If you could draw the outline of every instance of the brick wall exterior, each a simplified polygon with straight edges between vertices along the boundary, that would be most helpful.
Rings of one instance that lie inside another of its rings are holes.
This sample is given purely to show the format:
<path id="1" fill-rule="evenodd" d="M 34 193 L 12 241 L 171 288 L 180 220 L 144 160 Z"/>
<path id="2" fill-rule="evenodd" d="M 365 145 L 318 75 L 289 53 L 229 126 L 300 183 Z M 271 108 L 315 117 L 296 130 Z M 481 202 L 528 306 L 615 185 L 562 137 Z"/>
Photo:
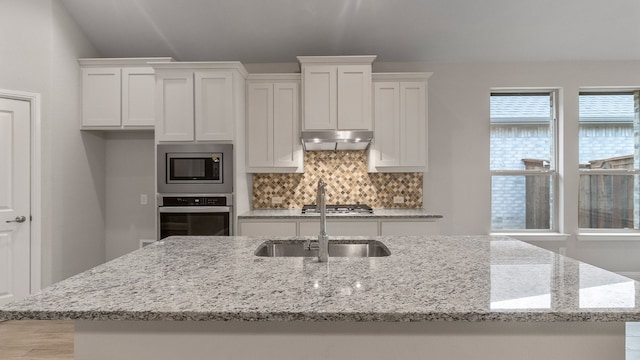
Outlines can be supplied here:
<path id="1" fill-rule="evenodd" d="M 591 160 L 601 159 L 633 154 L 634 150 L 634 131 L 632 123 L 627 125 L 591 125 L 581 126 L 579 136 L 580 156 L 579 160 L 581 164 L 587 163 Z"/>

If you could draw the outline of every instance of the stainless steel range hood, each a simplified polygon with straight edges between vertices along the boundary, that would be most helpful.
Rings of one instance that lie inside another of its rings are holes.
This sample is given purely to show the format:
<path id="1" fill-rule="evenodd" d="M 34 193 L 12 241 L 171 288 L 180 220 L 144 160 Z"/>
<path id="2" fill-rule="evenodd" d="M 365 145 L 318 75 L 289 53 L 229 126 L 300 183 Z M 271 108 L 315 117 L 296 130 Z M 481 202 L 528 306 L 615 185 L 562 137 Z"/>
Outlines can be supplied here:
<path id="1" fill-rule="evenodd" d="M 345 131 L 327 130 L 325 131 L 302 131 L 301 136 L 301 140 L 305 151 L 340 150 L 366 150 L 373 138 L 373 131 Z"/>

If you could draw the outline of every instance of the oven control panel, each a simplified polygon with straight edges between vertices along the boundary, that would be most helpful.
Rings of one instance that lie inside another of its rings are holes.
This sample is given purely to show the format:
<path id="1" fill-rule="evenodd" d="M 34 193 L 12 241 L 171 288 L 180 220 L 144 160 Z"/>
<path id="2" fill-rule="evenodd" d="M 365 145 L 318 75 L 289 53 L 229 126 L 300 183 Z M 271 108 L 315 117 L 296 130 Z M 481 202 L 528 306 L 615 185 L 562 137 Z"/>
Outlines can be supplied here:
<path id="1" fill-rule="evenodd" d="M 161 202 L 160 206 L 227 206 L 227 197 L 225 196 L 201 197 L 189 196 L 180 196 L 176 197 L 168 196 L 164 196 L 160 198 Z"/>

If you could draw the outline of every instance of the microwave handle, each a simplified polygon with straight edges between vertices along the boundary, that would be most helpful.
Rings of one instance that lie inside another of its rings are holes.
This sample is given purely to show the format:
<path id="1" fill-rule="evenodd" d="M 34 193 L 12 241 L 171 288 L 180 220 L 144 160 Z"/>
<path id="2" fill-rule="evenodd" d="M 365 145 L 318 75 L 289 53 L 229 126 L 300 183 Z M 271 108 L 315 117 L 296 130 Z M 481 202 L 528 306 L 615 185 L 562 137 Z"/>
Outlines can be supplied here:
<path id="1" fill-rule="evenodd" d="M 159 207 L 158 209 L 159 213 L 230 213 L 232 208 L 224 206 L 199 206 L 177 207 L 166 206 L 164 207 Z"/>

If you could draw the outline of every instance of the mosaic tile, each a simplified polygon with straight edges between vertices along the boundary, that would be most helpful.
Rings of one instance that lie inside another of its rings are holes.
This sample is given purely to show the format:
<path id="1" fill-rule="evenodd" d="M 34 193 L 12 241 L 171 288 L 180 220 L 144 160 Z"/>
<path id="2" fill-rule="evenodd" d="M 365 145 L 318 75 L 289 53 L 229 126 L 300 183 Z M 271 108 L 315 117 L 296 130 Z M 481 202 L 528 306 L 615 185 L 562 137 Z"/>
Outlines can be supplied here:
<path id="1" fill-rule="evenodd" d="M 423 199 L 423 173 L 367 173 L 367 156 L 366 151 L 314 151 L 305 153 L 304 174 L 253 174 L 253 200 L 252 204 L 253 209 L 282 208 L 300 208 L 306 204 L 316 204 L 316 186 L 318 181 L 321 177 L 327 184 L 327 203 L 346 204 L 366 204 L 375 208 L 421 208 Z M 403 196 L 406 201 L 402 204 L 393 204 L 393 196 Z M 271 204 L 271 197 L 282 197 L 282 204 Z"/>

